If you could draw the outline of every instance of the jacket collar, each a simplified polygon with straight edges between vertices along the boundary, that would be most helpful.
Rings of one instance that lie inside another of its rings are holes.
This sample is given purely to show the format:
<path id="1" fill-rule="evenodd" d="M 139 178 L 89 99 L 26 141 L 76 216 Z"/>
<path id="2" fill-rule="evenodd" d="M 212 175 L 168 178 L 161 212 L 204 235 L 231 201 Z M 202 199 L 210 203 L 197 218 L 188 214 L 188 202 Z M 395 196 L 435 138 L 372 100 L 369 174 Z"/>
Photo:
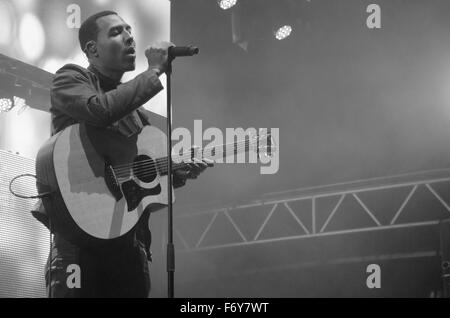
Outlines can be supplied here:
<path id="1" fill-rule="evenodd" d="M 117 88 L 117 86 L 121 84 L 121 82 L 108 77 L 103 74 L 96 68 L 91 64 L 90 66 L 89 64 L 88 70 L 94 73 L 98 78 L 99 79 L 101 88 L 105 91 L 108 91 Z"/>

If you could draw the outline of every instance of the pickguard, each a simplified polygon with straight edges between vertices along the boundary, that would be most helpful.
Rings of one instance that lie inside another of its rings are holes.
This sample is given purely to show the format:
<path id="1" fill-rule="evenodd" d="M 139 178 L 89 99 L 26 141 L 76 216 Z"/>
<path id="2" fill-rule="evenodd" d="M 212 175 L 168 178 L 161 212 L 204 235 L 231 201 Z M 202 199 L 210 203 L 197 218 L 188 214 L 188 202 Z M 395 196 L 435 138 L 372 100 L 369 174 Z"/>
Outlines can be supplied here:
<path id="1" fill-rule="evenodd" d="M 121 184 L 122 192 L 127 203 L 128 213 L 136 209 L 144 197 L 159 195 L 161 192 L 161 187 L 159 183 L 155 186 L 151 188 L 145 187 L 157 180 L 157 171 L 155 163 L 153 159 L 146 155 L 139 155 L 134 159 L 131 171 L 132 178 Z"/>
<path id="2" fill-rule="evenodd" d="M 125 197 L 127 204 L 128 212 L 135 210 L 144 197 L 149 196 L 159 195 L 161 192 L 161 187 L 159 183 L 156 187 L 150 189 L 146 189 L 141 187 L 133 180 L 128 180 L 122 184 L 122 191 Z"/>

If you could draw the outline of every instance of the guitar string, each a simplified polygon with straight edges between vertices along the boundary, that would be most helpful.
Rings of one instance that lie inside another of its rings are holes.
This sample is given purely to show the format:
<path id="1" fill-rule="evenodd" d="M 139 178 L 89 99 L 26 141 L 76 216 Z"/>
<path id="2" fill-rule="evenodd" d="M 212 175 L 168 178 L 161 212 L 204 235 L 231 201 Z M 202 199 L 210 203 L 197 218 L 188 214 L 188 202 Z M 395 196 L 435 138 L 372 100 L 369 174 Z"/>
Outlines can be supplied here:
<path id="1" fill-rule="evenodd" d="M 118 175 L 119 175 L 125 172 L 128 174 L 128 173 L 134 166 L 134 169 L 138 169 L 142 166 L 146 166 L 149 162 L 153 166 L 154 159 L 147 159 L 134 163 L 119 165 L 124 168 L 116 168 L 119 166 L 113 166 L 114 172 Z M 254 144 L 254 141 L 253 143 L 246 141 L 244 142 L 238 143 L 235 145 L 240 145 L 233 149 L 234 150 L 240 151 L 248 147 L 250 151 L 250 146 Z M 191 152 L 184 154 L 177 158 L 181 161 L 191 158 L 192 155 Z M 224 146 L 220 147 L 215 156 L 217 156 L 222 153 L 223 156 L 223 147 Z M 209 148 L 204 148 L 203 151 L 207 149 Z"/>
<path id="2" fill-rule="evenodd" d="M 225 144 L 218 146 L 207 147 L 203 148 L 200 148 L 198 149 L 203 151 L 207 149 L 212 149 L 217 148 L 221 149 L 225 146 L 232 145 L 239 145 L 243 143 L 248 143 L 250 144 L 257 143 L 257 139 L 256 141 L 254 140 L 250 142 L 250 139 L 247 140 L 234 143 L 232 143 Z M 116 171 L 120 171 L 122 169 L 126 169 L 128 170 L 134 163 L 125 163 L 127 164 L 123 164 L 117 165 L 113 167 Z M 187 157 L 183 159 L 189 158 L 191 155 L 191 151 L 179 155 L 182 156 L 179 158 L 183 158 L 185 156 Z M 142 162 L 143 162 L 147 160 L 143 160 Z M 148 160 L 146 161 L 151 161 L 152 160 Z"/>
<path id="3" fill-rule="evenodd" d="M 156 173 L 154 172 L 159 170 L 161 174 L 167 173 L 168 168 L 164 169 L 164 167 L 161 169 L 156 168 L 152 167 L 148 167 L 150 168 L 140 168 L 137 172 L 135 169 L 135 174 L 138 176 L 142 178 L 143 177 L 150 176 Z M 132 171 L 127 171 L 129 172 L 125 175 L 123 174 L 118 177 L 119 181 L 124 180 L 128 180 L 130 177 L 131 173 L 130 172 Z M 180 163 L 177 165 L 187 165 L 187 163 Z M 179 168 L 176 168 L 173 170 L 177 170 Z"/>
<path id="4" fill-rule="evenodd" d="M 163 174 L 168 172 L 167 171 L 167 165 L 166 165 L 160 169 L 153 167 L 157 165 L 153 165 L 150 161 L 149 163 L 139 165 L 140 167 L 134 169 L 136 174 L 140 177 L 144 177 L 149 176 L 153 174 L 157 171 L 159 170 L 159 172 Z M 125 179 L 129 179 L 130 174 L 131 170 L 127 170 L 127 172 L 125 175 L 123 172 L 120 174 L 116 174 L 117 178 L 122 180 Z M 184 165 L 182 166 L 189 164 L 188 163 L 181 163 L 175 163 L 175 165 Z M 151 165 L 151 166 L 147 168 L 144 166 L 149 166 L 147 165 Z M 175 167 L 175 170 L 181 167 Z M 189 158 L 191 157 L 186 157 Z"/>
<path id="5" fill-rule="evenodd" d="M 145 178 L 145 177 L 153 175 L 159 170 L 160 174 L 167 174 L 167 173 L 166 169 L 155 169 L 152 167 L 150 168 L 142 169 L 142 167 L 140 171 L 134 171 L 134 175 L 138 176 L 140 178 Z M 117 177 L 118 180 L 121 181 L 125 180 L 129 180 L 131 176 L 131 173 L 129 173 L 125 175 L 123 174 Z M 174 170 L 175 171 L 183 167 L 188 165 L 188 163 L 181 163 L 179 164 L 180 166 L 179 167 L 175 167 Z"/>
<path id="6" fill-rule="evenodd" d="M 153 173 L 159 169 L 161 173 L 163 173 L 167 172 L 167 165 L 165 165 L 161 168 L 158 167 L 158 164 L 154 164 L 152 160 L 144 160 L 142 161 L 134 164 L 134 170 L 142 171 L 146 172 Z M 122 168 L 119 172 L 115 171 L 116 175 L 119 175 L 120 177 L 124 177 L 124 176 L 128 177 L 130 173 L 130 169 L 133 169 L 133 164 L 129 164 L 129 168 L 126 169 Z M 251 144 L 247 144 L 244 146 L 236 147 L 236 149 L 239 153 L 242 149 L 248 150 L 246 148 L 250 149 Z M 186 165 L 189 163 L 185 162 L 177 163 L 176 162 L 173 164 L 178 165 Z M 222 152 L 222 157 L 223 155 L 222 150 L 218 150 L 220 151 L 213 156 L 214 157 L 220 155 Z M 191 157 L 191 155 L 189 155 L 185 157 L 180 157 L 180 159 L 187 159 Z M 151 168 L 146 168 L 144 167 L 151 165 Z M 205 158 L 212 159 L 207 157 L 208 156 L 204 156 Z M 153 167 L 156 166 L 156 168 Z"/>
<path id="7" fill-rule="evenodd" d="M 131 168 L 137 169 L 141 166 L 145 166 L 149 163 L 153 165 L 154 159 L 148 159 L 137 162 L 120 165 L 124 167 L 122 168 L 117 168 L 117 166 L 113 166 L 114 170 L 116 174 L 119 174 L 123 172 L 129 172 Z M 190 159 L 192 157 L 192 153 L 190 152 L 186 152 L 179 156 L 179 157 L 175 156 L 176 161 L 182 161 L 186 159 Z M 242 150 L 243 148 L 241 145 L 235 148 L 238 150 Z M 219 149 L 220 150 L 216 151 L 216 157 L 223 150 Z M 244 148 L 247 147 L 247 142 L 244 146 Z M 252 144 L 248 144 L 249 147 Z"/>
<path id="8" fill-rule="evenodd" d="M 244 140 L 242 140 L 237 142 L 233 142 L 225 144 L 218 146 L 214 146 L 202 148 L 198 148 L 201 150 L 202 149 L 204 150 L 210 148 L 222 148 L 225 146 L 232 145 L 236 144 L 236 145 L 244 143 L 250 142 L 254 143 L 265 138 L 270 138 L 271 136 L 271 132 L 265 134 L 254 136 L 249 136 Z M 117 168 L 119 168 L 123 166 L 128 166 L 130 165 L 128 162 L 127 164 L 123 164 L 115 166 Z M 191 152 L 187 153 L 185 154 L 191 154 L 189 153 Z"/>
<path id="9" fill-rule="evenodd" d="M 121 173 L 125 172 L 128 174 L 131 168 L 137 169 L 141 169 L 146 166 L 150 163 L 153 167 L 154 160 L 152 159 L 147 159 L 139 162 L 130 164 L 126 164 L 127 168 L 122 168 L 118 169 L 115 167 L 113 167 L 115 173 L 120 175 Z M 235 147 L 234 151 L 240 151 L 243 149 L 247 150 L 247 147 L 250 151 L 250 146 L 253 144 L 249 142 L 245 142 L 244 141 L 245 145 L 240 145 L 236 147 Z M 185 153 L 188 155 L 184 156 L 181 156 L 177 159 L 182 159 L 179 161 L 183 161 L 183 159 L 186 159 L 191 158 L 191 153 Z M 223 149 L 219 149 L 217 153 L 213 157 L 220 155 L 221 153 L 223 157 Z"/>

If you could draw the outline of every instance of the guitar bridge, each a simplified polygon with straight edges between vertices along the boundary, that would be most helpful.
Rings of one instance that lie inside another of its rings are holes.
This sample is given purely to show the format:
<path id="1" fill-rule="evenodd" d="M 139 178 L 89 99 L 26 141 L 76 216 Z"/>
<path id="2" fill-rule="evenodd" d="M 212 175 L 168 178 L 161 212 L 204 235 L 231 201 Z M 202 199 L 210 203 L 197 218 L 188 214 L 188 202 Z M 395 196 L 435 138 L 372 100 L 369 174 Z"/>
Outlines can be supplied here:
<path id="1" fill-rule="evenodd" d="M 122 193 L 120 185 L 118 181 L 114 170 L 112 166 L 107 164 L 105 164 L 105 174 L 104 172 L 105 180 L 106 184 L 109 190 L 117 201 L 118 201 L 123 198 L 123 193 Z"/>

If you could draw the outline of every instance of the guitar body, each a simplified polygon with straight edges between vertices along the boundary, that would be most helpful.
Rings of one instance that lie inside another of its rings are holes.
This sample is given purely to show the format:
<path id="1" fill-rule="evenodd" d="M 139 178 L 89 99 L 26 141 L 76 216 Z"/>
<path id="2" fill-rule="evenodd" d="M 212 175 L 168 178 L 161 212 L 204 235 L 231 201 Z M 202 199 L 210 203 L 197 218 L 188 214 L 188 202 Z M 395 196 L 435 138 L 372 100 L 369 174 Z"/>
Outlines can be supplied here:
<path id="1" fill-rule="evenodd" d="M 166 206 L 168 202 L 167 187 L 167 174 L 161 174 L 157 167 L 156 160 L 167 157 L 166 137 L 164 133 L 154 126 L 146 126 L 138 136 L 128 138 L 119 133 L 109 129 L 97 128 L 81 124 L 77 124 L 67 128 L 51 138 L 39 151 L 36 162 L 36 173 L 39 181 L 38 188 L 39 193 L 50 191 L 54 192 L 43 199 L 44 205 L 51 218 L 55 231 L 62 232 L 69 240 L 79 243 L 116 239 L 129 232 L 135 226 L 146 209 L 151 213 Z M 176 198 L 172 189 L 172 199 Z"/>

